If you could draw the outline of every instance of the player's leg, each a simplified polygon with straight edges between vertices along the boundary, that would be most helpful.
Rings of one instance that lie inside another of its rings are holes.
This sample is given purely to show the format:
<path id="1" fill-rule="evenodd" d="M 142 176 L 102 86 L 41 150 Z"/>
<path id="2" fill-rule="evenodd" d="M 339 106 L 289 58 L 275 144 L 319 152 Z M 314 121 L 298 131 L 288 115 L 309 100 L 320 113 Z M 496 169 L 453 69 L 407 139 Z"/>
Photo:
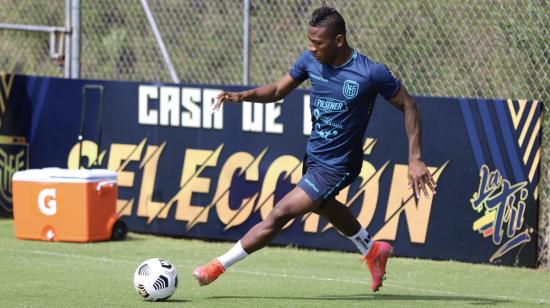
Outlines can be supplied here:
<path id="1" fill-rule="evenodd" d="M 257 224 L 248 231 L 243 238 L 239 241 L 227 252 L 203 266 L 198 267 L 193 271 L 193 275 L 201 286 L 210 284 L 229 267 L 248 256 L 251 253 L 264 247 L 271 242 L 286 224 L 292 219 L 300 215 L 311 212 L 319 206 L 320 201 L 314 202 L 308 194 L 301 188 L 297 186 L 280 200 L 274 207 L 266 219 Z"/>
<path id="2" fill-rule="evenodd" d="M 318 208 L 320 201 L 314 202 L 303 189 L 297 186 L 279 201 L 269 214 L 267 218 L 250 229 L 240 241 L 244 250 L 248 253 L 251 253 L 262 248 L 271 242 L 284 226 L 291 220 L 296 217 L 310 212 Z"/>
<path id="3" fill-rule="evenodd" d="M 386 265 L 388 258 L 393 254 L 393 249 L 389 243 L 378 241 L 373 241 L 367 231 L 363 228 L 349 209 L 349 208 L 334 198 L 332 198 L 322 203 L 320 207 L 314 211 L 316 213 L 328 220 L 337 230 L 353 242 L 364 256 L 364 260 L 368 267 L 372 277 L 372 290 L 376 292 L 382 284 L 384 278 Z"/>
<path id="4" fill-rule="evenodd" d="M 317 214 L 328 220 L 339 232 L 347 237 L 357 234 L 362 227 L 356 218 L 349 209 L 349 208 L 334 198 L 324 201 L 321 206 L 313 212 Z"/>

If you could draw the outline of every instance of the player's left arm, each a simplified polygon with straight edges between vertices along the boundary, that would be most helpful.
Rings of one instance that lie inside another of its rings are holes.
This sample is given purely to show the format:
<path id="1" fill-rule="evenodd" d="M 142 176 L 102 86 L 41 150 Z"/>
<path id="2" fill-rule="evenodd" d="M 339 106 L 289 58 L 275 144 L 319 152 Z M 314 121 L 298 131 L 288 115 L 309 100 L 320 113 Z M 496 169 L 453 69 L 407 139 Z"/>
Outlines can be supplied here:
<path id="1" fill-rule="evenodd" d="M 393 105 L 404 112 L 405 125 L 408 138 L 409 150 L 408 176 L 409 182 L 409 188 L 412 186 L 417 197 L 419 197 L 421 189 L 427 198 L 429 198 L 428 187 L 434 195 L 436 184 L 433 178 L 422 159 L 421 142 L 421 135 L 422 131 L 421 122 L 421 114 L 418 105 L 407 91 L 402 84 L 397 93 L 388 99 Z"/>

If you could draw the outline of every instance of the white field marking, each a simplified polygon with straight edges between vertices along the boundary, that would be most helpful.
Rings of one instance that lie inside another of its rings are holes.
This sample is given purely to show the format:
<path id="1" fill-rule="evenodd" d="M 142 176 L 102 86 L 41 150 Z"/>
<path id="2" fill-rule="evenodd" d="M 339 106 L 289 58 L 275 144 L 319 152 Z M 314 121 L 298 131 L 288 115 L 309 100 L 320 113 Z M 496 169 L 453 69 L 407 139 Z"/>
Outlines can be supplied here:
<path id="1" fill-rule="evenodd" d="M 34 254 L 51 256 L 62 257 L 82 259 L 89 260 L 105 262 L 125 263 L 129 263 L 134 264 L 135 262 L 127 260 L 113 259 L 105 257 L 99 257 L 83 255 L 75 254 L 63 253 L 47 251 L 35 250 L 31 250 L 19 249 L 0 247 L 1 250 L 11 251 L 18 252 L 24 252 Z"/>
<path id="2" fill-rule="evenodd" d="M 518 297 L 502 295 L 494 295 L 471 293 L 465 293 L 428 289 L 413 287 L 384 282 L 384 286 L 387 287 L 412 291 L 418 291 L 428 293 L 467 297 L 476 297 L 488 299 L 496 299 L 511 300 L 533 302 L 539 304 L 545 304 L 546 300 L 542 299 Z M 321 277 L 311 276 L 303 276 L 297 275 L 262 272 L 233 269 L 228 269 L 229 272 L 232 272 L 245 274 L 262 276 L 275 277 L 321 281 L 328 281 L 354 284 L 371 285 L 370 281 Z M 105 262 L 109 262 L 131 264 L 138 264 L 141 262 L 121 259 L 115 259 L 104 257 L 99 257 L 76 254 L 61 253 L 48 251 L 19 249 L 0 247 L 0 250 L 20 252 L 43 255 L 63 257 L 89 260 Z M 194 264 L 196 263 L 186 262 L 184 264 Z"/>
<path id="3" fill-rule="evenodd" d="M 383 286 L 413 291 L 418 291 L 427 293 L 451 295 L 453 296 L 476 297 L 487 299 L 497 299 L 514 300 L 534 302 L 538 304 L 545 304 L 545 299 L 527 298 L 510 296 L 500 295 L 493 295 L 470 293 L 461 293 L 449 291 L 445 291 L 412 287 L 384 282 Z M 267 273 L 263 272 L 229 269 L 228 271 L 232 272 L 262 276 L 277 277 L 322 281 L 329 281 L 346 283 L 370 285 L 371 281 L 366 281 L 346 279 L 332 278 L 309 276 L 303 276 L 288 274 Z"/>
<path id="4" fill-rule="evenodd" d="M 36 250 L 31 250 L 11 248 L 1 247 L 0 245 L 0 250 L 19 252 L 50 256 L 62 257 L 71 258 L 82 259 L 96 261 L 104 262 L 119 263 L 139 265 L 144 260 L 139 260 L 131 261 L 133 260 L 116 259 L 110 258 L 103 256 L 92 256 L 77 254 L 64 253 L 48 251 Z M 195 265 L 197 262 L 177 262 L 181 264 L 191 265 Z"/>

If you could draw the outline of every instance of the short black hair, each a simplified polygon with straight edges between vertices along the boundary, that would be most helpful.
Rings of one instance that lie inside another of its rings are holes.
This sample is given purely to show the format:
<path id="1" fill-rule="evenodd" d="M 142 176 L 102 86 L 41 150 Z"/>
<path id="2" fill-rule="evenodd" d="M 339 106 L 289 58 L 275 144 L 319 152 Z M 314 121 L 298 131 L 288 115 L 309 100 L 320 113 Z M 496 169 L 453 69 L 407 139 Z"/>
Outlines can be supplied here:
<path id="1" fill-rule="evenodd" d="M 318 8 L 313 11 L 309 25 L 313 27 L 328 27 L 334 35 L 346 34 L 346 28 L 344 19 L 340 13 L 336 9 L 327 6 L 323 6 Z"/>

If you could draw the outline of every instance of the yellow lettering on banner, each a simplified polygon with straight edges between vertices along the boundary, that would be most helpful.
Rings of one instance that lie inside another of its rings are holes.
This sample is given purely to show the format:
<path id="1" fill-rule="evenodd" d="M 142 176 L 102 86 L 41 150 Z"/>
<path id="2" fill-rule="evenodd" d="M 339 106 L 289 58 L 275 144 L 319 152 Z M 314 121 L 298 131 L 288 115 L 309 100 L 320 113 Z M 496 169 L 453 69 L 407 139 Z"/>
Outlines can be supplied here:
<path id="1" fill-rule="evenodd" d="M 123 171 L 124 167 L 131 161 L 139 161 L 141 156 L 142 151 L 144 147 L 146 139 L 138 145 L 122 144 L 112 144 L 109 153 L 108 170 L 115 171 L 118 173 L 118 186 L 129 187 L 133 187 L 134 177 L 134 172 L 127 171 Z"/>
<path id="2" fill-rule="evenodd" d="M 208 193 L 210 190 L 211 179 L 198 176 L 205 167 L 215 167 L 224 144 L 221 144 L 215 151 L 192 149 L 186 149 L 180 184 L 180 190 L 163 210 L 162 215 L 166 216 L 171 205 L 176 201 L 178 205 L 176 210 L 175 219 L 185 221 L 193 221 L 193 224 L 207 221 L 209 211 L 203 206 L 192 205 L 191 202 L 193 193 Z"/>
<path id="3" fill-rule="evenodd" d="M 98 146 L 95 142 L 87 140 L 82 140 L 82 151 L 80 151 L 80 142 L 76 143 L 73 147 L 69 153 L 68 157 L 67 164 L 68 169 L 78 169 L 80 164 L 80 157 L 84 157 L 87 158 L 88 166 L 80 166 L 80 169 L 85 169 L 89 168 L 94 164 L 101 165 L 106 151 L 104 150 L 100 153 L 98 159 Z"/>
<path id="4" fill-rule="evenodd" d="M 226 225 L 225 230 L 243 223 L 249 216 L 252 212 L 255 201 L 258 195 L 257 193 L 250 198 L 245 198 L 238 209 L 231 209 L 229 202 L 229 193 L 233 177 L 238 170 L 241 170 L 239 174 L 240 175 L 244 172 L 246 181 L 259 181 L 259 168 L 258 163 L 254 166 L 250 166 L 254 161 L 254 157 L 248 153 L 244 152 L 237 152 L 229 157 L 220 171 L 218 185 L 213 199 L 218 201 L 215 205 L 218 218 Z"/>
<path id="5" fill-rule="evenodd" d="M 408 188 L 408 166 L 396 164 L 393 173 L 384 225 L 373 238 L 377 240 L 382 239 L 391 240 L 395 240 L 400 216 L 404 211 L 410 238 L 412 243 L 425 243 L 433 198 L 427 199 L 422 192 L 417 204 L 415 200 L 413 190 Z M 428 169 L 436 182 L 448 163 L 448 160 L 444 165 L 439 168 L 429 167 Z"/>
<path id="6" fill-rule="evenodd" d="M 118 199 L 116 203 L 116 210 L 119 216 L 130 216 L 133 205 L 134 200 L 133 198 L 129 200 L 124 200 Z"/>
<path id="7" fill-rule="evenodd" d="M 302 218 L 304 224 L 303 231 L 309 233 L 316 233 L 318 229 L 319 224 L 320 216 L 314 213 L 310 213 L 308 214 L 303 216 L 303 220 Z"/>
<path id="8" fill-rule="evenodd" d="M 363 192 L 363 199 L 361 209 L 357 217 L 362 226 L 369 226 L 375 213 L 376 207 L 378 203 L 378 199 L 380 188 L 380 178 L 389 164 L 388 160 L 380 169 L 376 170 L 372 164 L 364 160 L 360 176 L 361 178 L 361 182 L 360 186 L 362 189 L 348 202 L 352 204 L 358 196 Z"/>
<path id="9" fill-rule="evenodd" d="M 134 181 L 134 172 L 128 171 L 123 171 L 124 167 L 131 161 L 139 161 L 143 149 L 146 141 L 144 138 L 139 145 L 121 144 L 112 144 L 109 153 L 108 170 L 115 171 L 117 172 L 117 183 L 118 187 L 133 187 Z M 132 210 L 133 200 L 129 201 L 124 199 L 117 199 L 117 208 L 125 215 L 130 215 Z"/>
<path id="10" fill-rule="evenodd" d="M 156 202 L 152 201 L 152 197 L 154 190 L 154 186 L 157 170 L 159 158 L 167 143 L 163 142 L 160 147 L 156 146 L 147 146 L 145 157 L 140 165 L 140 169 L 143 169 L 143 173 L 140 194 L 138 201 L 138 205 L 137 216 L 144 217 L 149 217 L 157 213 L 164 204 L 164 202 Z"/>
<path id="11" fill-rule="evenodd" d="M 286 174 L 282 180 L 287 180 L 290 176 L 290 182 L 293 184 L 297 184 L 301 177 L 301 161 L 290 155 L 284 155 L 277 158 L 269 167 L 263 181 L 259 200 L 254 210 L 256 213 L 259 209 L 262 220 L 266 219 L 268 215 L 275 205 L 275 192 L 278 181 L 282 174 Z M 284 228 L 288 227 L 295 220 L 291 220 Z"/>

